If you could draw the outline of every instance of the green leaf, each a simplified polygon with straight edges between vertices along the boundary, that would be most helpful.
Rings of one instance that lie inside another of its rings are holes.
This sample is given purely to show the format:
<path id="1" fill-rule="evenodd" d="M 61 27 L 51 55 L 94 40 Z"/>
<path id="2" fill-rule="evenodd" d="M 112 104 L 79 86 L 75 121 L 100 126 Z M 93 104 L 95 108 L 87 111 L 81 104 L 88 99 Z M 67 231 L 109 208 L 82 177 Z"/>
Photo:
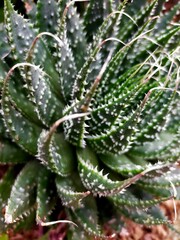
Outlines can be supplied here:
<path id="1" fill-rule="evenodd" d="M 177 133 L 179 125 L 178 123 L 180 122 L 180 111 L 178 111 L 180 108 L 180 99 L 178 95 L 177 96 L 174 100 L 172 104 L 172 106 L 169 113 L 169 121 L 167 123 L 167 130 L 172 133 Z"/>
<path id="2" fill-rule="evenodd" d="M 88 41 L 92 41 L 93 37 L 98 30 L 101 25 L 103 22 L 105 15 L 105 11 L 107 11 L 107 9 L 105 9 L 106 4 L 105 3 L 105 2 L 101 0 L 99 1 L 92 0 L 89 4 L 85 13 L 84 18 L 84 24 L 87 35 L 87 37 Z"/>
<path id="3" fill-rule="evenodd" d="M 177 169 L 173 170 L 169 169 L 171 170 L 170 173 L 164 173 L 164 176 L 162 175 L 163 171 L 162 172 L 159 176 L 154 175 L 154 178 L 152 178 L 148 177 L 148 175 L 142 179 L 137 183 L 137 185 L 149 192 L 152 193 L 157 194 L 159 190 L 159 194 L 161 197 L 161 190 L 169 190 L 169 191 L 173 190 L 172 185 L 175 187 L 179 187 L 180 185 L 179 176 L 180 178 L 180 171 Z"/>
<path id="4" fill-rule="evenodd" d="M 0 141 L 0 163 L 3 164 L 12 164 L 23 163 L 28 161 L 28 155 L 14 144 L 8 141 Z"/>
<path id="5" fill-rule="evenodd" d="M 76 66 L 78 71 L 79 71 L 82 66 L 83 66 L 85 59 L 87 56 L 87 49 L 86 38 L 83 28 L 82 22 L 76 8 L 72 5 L 71 5 L 68 10 L 67 15 L 67 20 L 66 18 L 67 24 L 67 36 L 69 43 L 70 47 L 72 50 Z"/>
<path id="6" fill-rule="evenodd" d="M 17 169 L 15 168 L 9 168 L 8 170 L 0 181 L 0 204 L 1 208 L 0 215 L 0 230 L 1 232 L 5 232 L 7 225 L 4 221 L 3 209 L 5 209 L 5 207 L 8 201 L 8 199 L 10 195 L 11 189 L 14 182 L 14 180 L 17 174 Z"/>
<path id="7" fill-rule="evenodd" d="M 89 192 L 85 190 L 78 175 L 72 173 L 71 178 L 63 178 L 59 176 L 56 177 L 56 185 L 58 193 L 63 205 L 69 208 L 74 209 L 78 208 L 82 206 L 82 202 L 81 204 L 82 199 L 88 195 L 89 195 Z"/>
<path id="8" fill-rule="evenodd" d="M 135 134 L 137 130 L 136 127 L 137 123 L 139 120 L 140 106 L 139 109 L 131 111 L 130 115 L 126 116 L 126 114 L 122 114 L 125 116 L 118 116 L 118 117 L 113 125 L 105 132 L 98 135 L 90 136 L 88 136 L 88 142 L 91 146 L 91 147 L 95 149 L 97 153 L 109 154 L 110 153 L 117 154 L 121 154 L 127 152 L 131 147 L 132 141 Z"/>
<path id="9" fill-rule="evenodd" d="M 5 138 L 9 138 L 7 131 L 5 127 L 2 115 L 2 112 L 0 112 L 0 137 L 1 139 Z"/>
<path id="10" fill-rule="evenodd" d="M 110 197 L 108 197 L 113 203 L 114 205 L 118 207 L 119 206 L 124 206 L 128 208 L 128 207 L 132 209 L 133 212 L 134 208 L 138 209 L 142 209 L 146 210 L 146 209 L 154 206 L 164 201 L 166 201 L 173 198 L 169 195 L 168 197 L 162 197 L 155 199 L 157 198 L 143 199 L 139 199 L 135 196 L 129 191 L 128 190 L 122 194 L 118 194 L 114 196 Z"/>
<path id="11" fill-rule="evenodd" d="M 0 58 L 1 60 L 5 58 L 10 52 L 11 50 L 8 44 L 7 37 L 6 33 L 5 32 L 4 27 L 1 23 L 0 26 L 0 40 L 1 38 L 0 47 Z"/>
<path id="12" fill-rule="evenodd" d="M 155 7 L 157 3 L 157 0 L 152 1 L 152 3 L 150 4 L 143 0 L 143 1 L 137 3 L 134 1 L 133 0 L 132 4 L 127 5 L 127 7 L 125 10 L 125 11 L 132 19 L 128 18 L 125 16 L 122 17 L 122 23 L 120 29 L 119 27 L 118 37 L 123 41 L 127 42 L 135 37 L 140 30 L 146 25 L 149 17 L 153 12 Z"/>
<path id="13" fill-rule="evenodd" d="M 35 33 L 31 24 L 27 23 L 27 20 L 23 19 L 23 17 L 19 15 L 15 12 L 11 3 L 9 0 L 4 0 L 4 8 L 5 22 L 8 35 L 12 50 L 13 50 L 14 54 L 14 58 L 19 60 L 22 61 L 24 60 L 27 52 L 32 42 L 35 37 Z"/>
<path id="14" fill-rule="evenodd" d="M 116 22 L 118 22 L 120 14 L 120 12 L 114 16 L 110 16 L 104 20 L 96 35 L 92 44 L 90 47 L 89 55 L 83 65 L 79 72 L 77 73 L 75 81 L 74 88 L 73 86 L 72 98 L 75 99 L 81 100 L 83 98 L 85 90 L 85 86 L 90 83 L 88 82 L 88 77 L 95 68 L 95 72 L 93 77 L 93 81 L 95 80 L 94 77 L 98 76 L 99 70 L 97 71 L 95 64 L 99 66 L 99 63 L 101 66 L 101 57 L 102 56 L 98 55 L 100 49 L 103 42 L 109 35 L 114 30 Z M 124 1 L 124 3 L 120 5 L 118 10 L 122 10 L 125 5 L 128 1 Z M 97 57 L 97 61 L 98 63 L 93 64 L 94 60 L 95 62 Z M 92 80 L 91 76 L 89 80 Z"/>
<path id="15" fill-rule="evenodd" d="M 76 47 L 76 45 L 79 41 L 76 35 L 77 31 L 71 26 L 70 21 L 71 20 L 68 21 L 70 25 L 69 27 L 72 27 L 71 30 L 75 34 L 76 38 L 76 42 L 72 43 L 73 46 L 71 46 L 71 42 L 68 37 L 67 19 L 71 19 L 71 15 L 69 12 L 69 8 L 70 8 L 72 12 L 72 5 L 71 7 L 68 3 L 66 7 L 65 6 L 65 2 L 63 1 L 59 1 L 58 5 L 59 9 L 58 9 L 60 21 L 58 21 L 58 28 L 57 32 L 58 36 L 62 41 L 62 46 L 58 46 L 58 45 L 55 46 L 57 50 L 55 54 L 56 58 L 56 67 L 58 74 L 59 72 L 61 91 L 64 98 L 67 102 L 72 99 L 71 98 L 72 90 L 72 86 L 74 85 L 75 77 L 77 72 L 77 68 L 76 63 L 72 49 L 74 47 Z M 76 25 L 76 30 L 78 30 L 80 26 Z M 76 21 L 76 20 L 73 15 L 73 20 Z M 77 15 L 75 10 L 74 15 Z M 79 22 L 77 20 L 77 25 Z"/>
<path id="16" fill-rule="evenodd" d="M 40 119 L 41 119 L 44 124 L 48 126 L 61 117 L 62 117 L 62 113 L 63 105 L 57 98 L 53 92 L 51 91 L 50 84 L 51 79 L 50 78 L 44 71 L 37 66 L 32 66 L 30 70 L 28 72 L 28 77 L 27 81 L 28 87 L 32 92 L 32 101 L 34 101 L 36 106 L 36 110 Z"/>
<path id="17" fill-rule="evenodd" d="M 44 129 L 40 135 L 38 142 L 38 157 L 46 167 L 47 167 L 52 171 L 62 176 L 67 176 L 72 172 L 74 165 L 74 159 L 73 152 L 69 143 L 65 141 L 64 136 L 61 132 L 61 134 L 57 133 L 52 134 L 52 133 L 45 130 Z"/>
<path id="18" fill-rule="evenodd" d="M 138 66 L 134 66 L 133 68 L 127 69 L 129 70 L 120 76 L 119 75 L 119 67 L 122 63 L 127 53 L 129 48 L 127 46 L 122 52 L 122 49 L 121 49 L 113 56 L 108 65 L 99 87 L 96 94 L 96 98 L 100 101 L 104 100 L 100 97 L 104 95 L 106 98 L 106 93 L 111 91 L 113 88 L 115 84 L 118 81 L 120 85 L 127 79 L 125 78 L 129 79 L 132 73 L 133 74 L 138 68 Z M 112 98 L 112 95 L 111 96 Z"/>
<path id="19" fill-rule="evenodd" d="M 0 181 L 0 199 L 1 205 L 2 207 L 6 206 L 4 204 L 7 200 L 9 197 L 11 190 L 11 188 L 14 182 L 14 180 L 17 174 L 16 171 L 18 170 L 15 168 L 9 168 L 8 170 Z"/>
<path id="20" fill-rule="evenodd" d="M 111 169 L 116 172 L 121 174 L 125 176 L 134 176 L 134 175 L 139 173 L 148 168 L 149 165 L 150 167 L 150 163 L 146 162 L 145 160 L 141 159 L 141 161 L 135 161 L 133 162 L 131 158 L 129 158 L 125 155 L 118 155 L 108 154 L 104 155 L 100 154 L 101 155 L 98 155 L 103 163 Z"/>
<path id="21" fill-rule="evenodd" d="M 72 51 L 72 50 L 69 45 L 69 43 L 66 35 L 66 31 L 64 31 L 64 35 L 61 36 L 63 43 L 63 45 L 62 46 L 57 48 L 57 61 L 56 68 L 58 72 L 60 77 L 60 81 L 61 91 L 65 101 L 69 102 L 70 98 L 71 100 L 72 88 L 74 84 L 77 70 L 76 68 L 75 61 Z"/>
<path id="22" fill-rule="evenodd" d="M 170 111 L 171 111 L 172 105 L 173 102 L 175 97 L 175 93 L 170 90 L 170 91 L 166 90 L 165 92 L 162 90 L 158 91 L 157 89 L 157 93 L 151 100 L 151 96 L 144 108 L 142 113 L 141 113 L 143 117 L 143 120 L 138 123 L 137 127 L 139 131 L 136 136 L 136 144 L 148 141 L 152 141 L 152 140 L 156 139 L 157 134 L 159 133 L 166 128 L 167 117 Z"/>
<path id="23" fill-rule="evenodd" d="M 80 223 L 84 230 L 90 234 L 91 235 L 93 235 L 97 237 L 101 237 L 101 231 L 98 225 L 98 215 L 97 208 L 95 200 L 92 196 L 88 196 L 87 198 L 83 199 L 83 205 L 82 207 L 75 210 L 70 214 L 73 214 L 76 218 L 79 223 Z"/>
<path id="24" fill-rule="evenodd" d="M 5 84 L 4 89 L 2 95 L 2 105 L 3 115 L 6 127 L 8 130 L 13 140 L 21 147 L 27 151 L 32 154 L 36 154 L 37 146 L 37 140 L 41 131 L 41 129 L 22 115 L 19 111 L 16 110 L 11 101 L 9 96 L 7 87 Z"/>
<path id="25" fill-rule="evenodd" d="M 173 9 L 171 9 L 165 13 L 159 18 L 158 17 L 157 22 L 154 29 L 154 33 L 156 34 L 156 37 L 161 35 L 162 34 L 164 29 L 166 29 L 171 21 L 173 21 L 174 16 L 175 16 L 178 11 L 180 7 L 180 4 L 176 4 L 171 8 Z"/>
<path id="26" fill-rule="evenodd" d="M 38 0 L 37 6 L 36 21 L 36 25 L 39 30 L 39 32 L 48 32 L 55 33 L 55 31 L 57 28 L 57 3 L 55 0 L 45 1 L 45 2 L 42 0 Z"/>
<path id="27" fill-rule="evenodd" d="M 125 0 L 121 3 L 119 3 L 117 9 L 116 14 L 112 13 L 111 9 L 112 7 L 112 3 L 107 3 L 107 2 L 100 6 L 100 9 L 102 9 L 102 7 L 106 8 L 106 11 L 102 10 L 104 11 L 103 15 L 102 24 L 100 24 L 100 25 L 97 32 L 93 38 L 92 45 L 95 46 L 110 36 L 116 37 L 117 31 L 118 28 L 122 17 L 122 13 L 124 10 L 128 2 L 128 0 Z M 109 49 L 114 48 L 114 46 L 112 47 L 111 43 L 109 46 Z M 98 4 L 99 6 L 99 2 L 97 3 L 94 1 L 92 2 L 95 2 L 94 7 Z M 91 21 L 93 21 L 92 19 Z M 96 17 L 95 18 L 96 20 Z"/>
<path id="28" fill-rule="evenodd" d="M 55 205 L 56 201 L 56 197 L 55 193 L 56 193 L 54 186 L 54 178 L 51 172 L 46 169 L 47 168 L 42 167 L 41 168 L 38 174 L 37 187 L 37 198 L 36 203 L 37 201 L 36 219 L 37 223 L 42 222 L 40 221 L 46 222 L 44 221 L 49 221 L 49 216 L 51 213 Z"/>
<path id="29" fill-rule="evenodd" d="M 22 217 L 22 218 L 18 220 L 19 221 L 12 224 L 12 225 L 17 233 L 19 232 L 31 230 L 35 227 L 35 223 L 34 221 L 36 213 L 35 215 L 35 209 L 32 209 L 26 217 L 26 215 Z"/>
<path id="30" fill-rule="evenodd" d="M 144 141 L 143 146 L 139 146 L 135 147 L 129 152 L 129 156 L 130 156 L 133 158 L 137 158 L 142 159 L 140 158 L 151 160 L 157 159 L 161 159 L 165 162 L 173 160 L 173 161 L 177 161 L 179 156 L 180 156 L 180 153 L 178 145 L 179 139 L 179 133 L 180 131 L 175 134 L 176 133 L 170 133 L 166 131 L 163 131 L 158 137 L 160 138 L 151 142 L 145 142 Z"/>
<path id="31" fill-rule="evenodd" d="M 84 63 L 82 67 L 78 73 L 77 74 L 74 83 L 72 91 L 72 99 L 76 99 L 77 98 L 79 100 L 83 99 L 85 90 L 85 87 L 87 83 L 87 79 L 90 71 L 90 67 L 93 62 L 93 61 L 97 55 L 100 49 L 99 45 L 98 47 L 97 45 L 94 50 L 93 48 L 92 54 L 91 52 L 90 55 Z"/>
<path id="32" fill-rule="evenodd" d="M 5 216 L 5 222 L 9 224 L 14 222 L 19 218 L 23 216 L 24 214 L 27 215 L 34 209 L 35 205 L 35 187 L 37 183 L 38 174 L 41 167 L 39 163 L 36 161 L 31 161 L 22 169 L 20 173 L 16 179 L 11 191 L 10 198 L 8 199 L 8 203 L 6 207 Z"/>
<path id="33" fill-rule="evenodd" d="M 169 220 L 167 220 L 157 208 L 153 211 L 149 213 L 143 212 L 145 211 L 139 210 L 133 211 L 127 208 L 120 206 L 118 206 L 118 209 L 121 213 L 123 215 L 126 217 L 130 218 L 130 219 L 139 224 L 142 224 L 147 226 L 156 225 L 160 225 L 165 224 L 165 225 L 169 224 Z"/>
<path id="34" fill-rule="evenodd" d="M 91 112 L 91 119 L 87 123 L 90 127 L 90 136 L 94 131 L 98 135 L 103 133 L 104 134 L 108 133 L 113 126 L 119 121 L 124 122 L 131 112 L 135 111 L 137 106 L 140 105 L 141 101 L 143 100 L 145 95 L 152 87 L 156 86 L 156 84 L 153 80 L 151 83 L 147 84 L 142 83 L 142 75 L 137 77 L 131 72 L 137 70 L 137 67 L 136 67 L 124 74 L 119 78 L 117 80 L 111 87 L 106 86 L 110 92 L 106 93 L 106 97 L 103 98 L 103 102 L 101 103 L 98 96 L 97 102 L 98 100 L 98 106 L 94 108 Z M 104 91 L 108 91 L 107 90 L 102 90 L 102 95 Z M 122 118 L 118 119 L 120 115 Z M 131 75 L 129 77 L 130 71 Z M 118 87 L 115 86 L 118 85 Z"/>
<path id="35" fill-rule="evenodd" d="M 132 56 L 134 56 L 134 62 L 133 64 L 139 63 L 140 62 L 147 57 L 148 57 L 147 51 L 150 52 L 151 52 L 155 51 L 158 47 L 159 44 L 161 49 L 162 48 L 163 48 L 168 44 L 175 34 L 179 32 L 180 28 L 179 26 L 173 26 L 169 28 L 168 31 L 164 31 L 163 34 L 162 34 L 156 38 L 155 37 L 155 42 L 151 41 L 143 41 L 143 45 L 142 46 L 142 41 L 139 40 L 137 43 L 137 46 L 135 43 L 133 51 Z M 139 49 L 139 43 L 141 46 L 140 51 L 137 51 L 138 47 Z"/>
<path id="36" fill-rule="evenodd" d="M 20 229 L 32 226 L 35 218 L 38 225 L 48 225 L 57 223 L 58 211 L 64 209 L 67 214 L 67 218 L 81 226 L 77 230 L 72 223 L 69 227 L 71 233 L 66 238 L 73 239 L 106 239 L 114 236 L 103 236 L 102 231 L 104 224 L 110 223 L 111 232 L 116 234 L 121 231 L 123 218 L 127 218 L 142 224 L 165 224 L 172 229 L 166 218 L 153 206 L 169 199 L 174 199 L 180 184 L 180 174 L 177 165 L 180 155 L 179 141 L 180 137 L 179 92 L 179 57 L 178 53 L 180 25 L 170 22 L 179 7 L 179 3 L 170 11 L 164 14 L 163 8 L 165 0 L 147 2 L 146 0 L 132 2 L 128 0 L 85 1 L 55 0 L 44 1 L 40 0 L 22 0 L 26 10 L 24 18 L 15 11 L 11 0 L 4 0 L 5 26 L 7 34 L 0 28 L 0 84 L 2 91 L 0 118 L 0 162 L 8 164 L 18 163 L 11 175 L 0 180 L 0 204 L 5 210 L 5 224 L 3 214 L 0 212 L 0 228 L 3 232 L 7 227 Z M 14 223 L 25 216 L 29 215 L 18 226 Z M 56 203 L 61 203 L 51 214 Z M 33 10 L 28 12 L 27 5 Z M 7 39 L 10 47 L 7 48 Z M 22 149 L 31 154 L 25 153 Z"/>
<path id="37" fill-rule="evenodd" d="M 0 60 L 0 87 L 2 90 L 3 82 L 3 81 L 5 77 L 8 70 L 8 67 L 6 63 L 1 59 Z"/>
<path id="38" fill-rule="evenodd" d="M 33 25 L 25 19 L 14 10 L 10 0 L 4 0 L 5 8 L 4 7 L 5 17 L 5 21 L 8 37 L 12 50 L 14 54 L 14 59 L 23 62 L 26 60 L 27 54 L 29 50 L 31 45 L 35 38 L 37 34 L 37 30 L 34 30 Z M 36 51 L 42 53 L 40 54 L 34 54 L 33 57 L 33 63 L 34 61 L 36 65 L 41 64 L 44 68 L 46 73 L 53 77 L 52 83 L 53 89 L 56 93 L 57 91 L 57 83 L 59 79 L 53 63 L 52 57 L 48 50 L 46 46 L 48 44 L 44 44 L 42 40 L 41 40 L 36 47 Z"/>
<path id="39" fill-rule="evenodd" d="M 30 121 L 38 125 L 38 126 L 42 126 L 42 123 L 39 118 L 36 112 L 36 107 L 33 102 L 32 103 L 29 99 L 30 94 L 26 88 L 25 84 L 23 81 L 23 80 L 20 75 L 15 73 L 8 81 L 4 80 L 4 85 L 6 85 L 6 88 L 7 90 L 5 94 L 7 94 L 13 105 L 17 110 L 18 111 Z M 21 93 L 21 94 L 18 93 L 22 92 Z"/>
<path id="40" fill-rule="evenodd" d="M 81 180 L 83 184 L 88 190 L 92 191 L 94 195 L 105 196 L 112 194 L 117 191 L 120 188 L 121 184 L 119 181 L 113 181 L 104 174 L 102 170 L 98 170 L 98 161 L 96 155 L 90 149 L 86 148 L 87 149 L 81 149 L 77 150 L 78 164 L 79 171 Z"/>
<path id="41" fill-rule="evenodd" d="M 79 147 L 85 147 L 86 144 L 85 139 L 86 130 L 87 124 L 86 126 L 85 120 L 89 117 L 85 116 L 81 116 L 76 118 L 68 120 L 63 123 L 64 132 L 65 136 L 65 139 L 72 144 Z M 82 101 L 78 101 L 72 103 L 74 104 L 72 106 L 68 106 L 65 108 L 64 115 L 67 116 L 69 115 L 70 116 L 74 114 L 80 114 L 85 112 L 88 110 L 88 106 L 86 109 L 86 100 Z M 84 106 L 84 110 L 83 108 Z"/>
<path id="42" fill-rule="evenodd" d="M 89 235 L 89 234 L 84 232 L 82 228 L 78 227 L 79 228 L 72 228 L 68 231 L 67 238 L 69 240 L 77 240 L 81 239 L 86 240 L 93 240 L 94 238 L 94 237 Z"/>
<path id="43" fill-rule="evenodd" d="M 162 166 L 158 164 L 154 166 L 150 166 L 144 171 L 134 176 L 127 179 L 121 181 L 108 178 L 108 174 L 103 174 L 103 169 L 99 170 L 97 157 L 91 149 L 87 148 L 85 149 L 78 149 L 77 151 L 78 163 L 78 167 L 81 180 L 84 186 L 89 190 L 95 195 L 104 196 L 108 196 L 113 195 L 117 193 L 123 192 L 125 188 L 126 188 L 137 181 L 147 173 L 151 171 L 156 171 L 156 169 L 163 168 L 163 164 Z"/>

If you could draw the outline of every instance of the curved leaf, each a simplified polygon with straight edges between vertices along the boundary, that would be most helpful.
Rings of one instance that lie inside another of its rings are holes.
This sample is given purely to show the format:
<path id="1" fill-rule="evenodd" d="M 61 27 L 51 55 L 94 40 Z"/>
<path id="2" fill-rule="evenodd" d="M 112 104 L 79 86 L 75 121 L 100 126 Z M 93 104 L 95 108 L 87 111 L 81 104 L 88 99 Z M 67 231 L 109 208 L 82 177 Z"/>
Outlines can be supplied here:
<path id="1" fill-rule="evenodd" d="M 78 164 L 79 171 L 81 180 L 84 186 L 89 190 L 95 195 L 104 196 L 109 196 L 125 191 L 123 190 L 132 184 L 133 184 L 149 172 L 154 171 L 156 172 L 158 169 L 162 169 L 168 167 L 165 165 L 158 164 L 154 166 L 149 166 L 147 169 L 140 173 L 134 176 L 127 179 L 121 181 L 117 180 L 112 180 L 108 178 L 108 174 L 103 174 L 103 170 L 99 170 L 98 167 L 98 161 L 96 156 L 93 151 L 87 148 L 85 149 L 81 149 L 77 150 Z"/>
<path id="2" fill-rule="evenodd" d="M 27 215 L 34 209 L 35 205 L 35 187 L 37 183 L 38 173 L 41 167 L 39 163 L 34 161 L 32 161 L 27 164 L 22 170 L 15 181 L 11 191 L 10 197 L 7 204 L 5 212 L 5 222 L 9 224 L 14 222 L 25 214 Z"/>
<path id="3" fill-rule="evenodd" d="M 43 167 L 42 166 L 38 174 L 37 185 L 37 196 L 36 203 L 37 201 L 36 219 L 37 223 L 38 223 L 42 221 L 49 221 L 47 220 L 53 209 L 55 205 L 56 201 L 55 193 L 56 193 L 54 185 L 54 179 L 50 171 Z"/>
<path id="4" fill-rule="evenodd" d="M 82 202 L 81 204 L 82 199 L 88 195 L 89 195 L 89 192 L 85 190 L 82 184 L 78 175 L 73 174 L 72 176 L 71 174 L 71 178 L 63 178 L 59 176 L 56 179 L 56 185 L 58 193 L 63 205 L 72 209 L 74 209 L 78 208 L 82 206 Z"/>
<path id="5" fill-rule="evenodd" d="M 32 96 L 32 101 L 34 101 L 36 105 L 36 110 L 40 119 L 47 125 L 49 126 L 50 122 L 51 124 L 56 120 L 63 116 L 62 115 L 63 104 L 56 98 L 55 94 L 51 91 L 50 84 L 51 79 L 50 78 L 44 71 L 37 66 L 32 65 L 31 69 L 28 72 L 28 78 L 27 80 L 28 88 L 32 90 L 30 92 Z"/>
<path id="6" fill-rule="evenodd" d="M 101 230 L 99 229 L 98 222 L 98 215 L 96 203 L 93 197 L 91 196 L 86 197 L 88 198 L 83 199 L 83 206 L 80 208 L 74 210 L 71 214 L 73 214 L 76 218 L 79 223 L 80 223 L 84 230 L 88 232 L 88 233 L 97 237 L 101 237 Z"/>
<path id="7" fill-rule="evenodd" d="M 7 225 L 4 221 L 4 217 L 3 210 L 4 210 L 9 198 L 12 186 L 14 182 L 15 176 L 16 178 L 17 172 L 16 174 L 17 169 L 13 168 L 9 168 L 8 170 L 0 181 L 0 204 L 1 208 L 0 215 L 0 230 L 1 232 L 5 232 Z"/>
<path id="8" fill-rule="evenodd" d="M 52 134 L 45 130 L 44 129 L 40 135 L 38 142 L 38 157 L 42 162 L 45 166 L 46 166 L 52 171 L 62 176 L 66 176 L 70 174 L 72 172 L 74 164 L 74 158 L 72 150 L 70 145 L 65 140 L 63 134 L 56 133 Z"/>
<path id="9" fill-rule="evenodd" d="M 3 115 L 6 127 L 10 134 L 13 140 L 21 147 L 27 151 L 32 154 L 36 154 L 37 146 L 37 140 L 39 135 L 41 131 L 41 129 L 33 123 L 31 122 L 27 119 L 18 111 L 15 108 L 11 102 L 8 92 L 7 86 L 5 85 L 3 90 L 2 97 L 2 105 Z"/>
<path id="10" fill-rule="evenodd" d="M 150 167 L 150 163 L 147 162 L 142 159 L 139 161 L 134 161 L 130 158 L 129 158 L 125 155 L 116 155 L 108 154 L 104 155 L 100 154 L 101 155 L 98 155 L 104 164 L 116 172 L 126 176 L 132 176 L 141 172 L 149 167 Z"/>

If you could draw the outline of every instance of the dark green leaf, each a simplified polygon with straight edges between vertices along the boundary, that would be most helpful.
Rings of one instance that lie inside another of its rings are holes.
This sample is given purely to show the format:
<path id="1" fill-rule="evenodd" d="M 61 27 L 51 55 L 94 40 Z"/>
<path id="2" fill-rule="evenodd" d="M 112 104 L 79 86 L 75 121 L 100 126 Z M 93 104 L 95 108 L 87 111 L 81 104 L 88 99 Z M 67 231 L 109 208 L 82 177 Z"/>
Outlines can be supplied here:
<path id="1" fill-rule="evenodd" d="M 56 202 L 56 198 L 55 195 L 56 191 L 54 185 L 54 177 L 53 177 L 51 172 L 46 169 L 47 168 L 42 167 L 39 172 L 38 174 L 37 187 L 37 202 L 36 219 L 37 223 L 38 223 L 42 221 L 48 221 L 48 218 L 52 211 L 54 207 Z"/>
<path id="2" fill-rule="evenodd" d="M 73 215 L 75 216 L 77 220 L 81 225 L 85 231 L 92 235 L 97 236 L 95 237 L 101 236 L 101 232 L 99 227 L 98 224 L 98 215 L 97 208 L 95 200 L 92 196 L 89 196 L 83 200 L 83 206 L 73 211 Z"/>
<path id="3" fill-rule="evenodd" d="M 7 203 L 8 199 L 10 195 L 11 189 L 14 182 L 14 180 L 17 174 L 16 171 L 18 170 L 15 168 L 10 168 L 5 174 L 1 180 L 0 181 L 0 204 L 1 208 L 0 215 L 0 232 L 5 232 L 7 225 L 4 221 L 4 217 L 3 212 Z"/>
<path id="4" fill-rule="evenodd" d="M 11 191 L 10 198 L 8 199 L 8 203 L 6 207 L 5 216 L 5 222 L 8 223 L 12 223 L 25 214 L 27 215 L 34 209 L 35 205 L 35 187 L 37 183 L 38 173 L 41 167 L 39 163 L 36 161 L 32 161 L 27 164 L 22 170 L 16 179 Z"/>
<path id="5" fill-rule="evenodd" d="M 6 127 L 8 130 L 13 140 L 21 147 L 32 154 L 36 154 L 37 148 L 37 140 L 41 131 L 41 129 L 33 123 L 24 117 L 21 113 L 17 111 L 11 102 L 9 98 L 9 94 L 7 92 L 7 86 L 4 86 L 3 96 L 2 97 L 2 101 L 3 115 Z"/>
<path id="6" fill-rule="evenodd" d="M 23 163 L 28 161 L 28 155 L 14 144 L 8 141 L 0 141 L 0 163 L 3 164 L 12 164 Z"/>
<path id="7" fill-rule="evenodd" d="M 65 141 L 64 136 L 63 134 L 55 133 L 53 135 L 49 132 L 45 130 L 43 130 L 39 138 L 38 143 L 38 157 L 42 162 L 42 163 L 46 166 L 52 171 L 62 176 L 66 176 L 70 174 L 72 172 L 74 165 L 74 159 L 73 152 L 68 142 Z"/>
<path id="8" fill-rule="evenodd" d="M 38 0 L 37 7 L 36 19 L 37 19 L 36 25 L 39 30 L 39 32 L 48 32 L 55 33 L 55 31 L 57 28 L 57 3 L 55 0 L 45 1 L 45 2 L 42 0 Z"/>
<path id="9" fill-rule="evenodd" d="M 67 207 L 74 209 L 81 207 L 82 203 L 81 204 L 82 199 L 88 195 L 89 193 L 89 192 L 85 190 L 78 175 L 74 174 L 70 176 L 72 177 L 70 178 L 63 178 L 59 176 L 56 179 L 56 185 L 58 193 L 63 205 L 64 205 Z"/>

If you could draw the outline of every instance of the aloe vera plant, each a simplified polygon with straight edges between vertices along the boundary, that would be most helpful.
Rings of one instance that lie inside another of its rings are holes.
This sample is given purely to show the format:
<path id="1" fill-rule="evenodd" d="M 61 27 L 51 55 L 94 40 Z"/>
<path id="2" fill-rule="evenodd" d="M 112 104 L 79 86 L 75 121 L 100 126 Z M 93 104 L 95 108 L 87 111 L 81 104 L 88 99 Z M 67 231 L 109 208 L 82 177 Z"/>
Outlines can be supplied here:
<path id="1" fill-rule="evenodd" d="M 126 1 L 93 1 L 38 0 L 37 4 L 25 0 L 32 8 L 25 18 L 16 12 L 10 0 L 4 0 L 4 24 L 1 28 L 0 63 L 0 76 L 1 96 L 0 163 L 10 165 L 9 169 L 0 182 L 0 204 L 6 213 L 0 216 L 0 226 L 2 233 L 10 226 L 19 226 L 34 221 L 41 225 L 58 220 L 58 210 L 64 208 L 68 219 L 79 226 L 69 225 L 69 239 L 88 239 L 92 236 L 106 238 L 103 233 L 103 224 L 115 217 L 113 228 L 120 232 L 124 217 L 145 225 L 164 224 L 172 227 L 167 218 L 163 215 L 158 206 L 159 203 L 175 197 L 176 189 L 180 184 L 180 174 L 177 166 L 180 155 L 179 143 L 180 139 L 179 62 L 179 43 L 178 39 L 180 26 L 172 21 L 180 5 L 176 4 L 173 9 L 165 14 L 161 13 L 165 1 L 155 0 L 148 4 L 146 0 L 130 2 Z M 85 10 L 79 12 L 80 7 Z"/>

